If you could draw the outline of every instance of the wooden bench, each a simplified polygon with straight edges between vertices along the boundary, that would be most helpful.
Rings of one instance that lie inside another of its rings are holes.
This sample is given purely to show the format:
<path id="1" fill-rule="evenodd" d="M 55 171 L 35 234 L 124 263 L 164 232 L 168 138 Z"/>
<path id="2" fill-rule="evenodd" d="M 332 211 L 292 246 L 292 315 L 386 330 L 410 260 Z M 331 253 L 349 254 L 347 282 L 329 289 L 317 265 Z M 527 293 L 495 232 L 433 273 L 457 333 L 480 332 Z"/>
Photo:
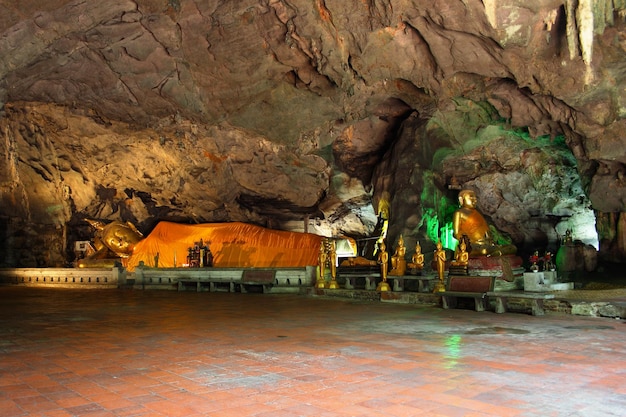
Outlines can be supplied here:
<path id="1" fill-rule="evenodd" d="M 509 298 L 526 299 L 531 300 L 531 307 L 532 315 L 537 316 L 545 314 L 543 305 L 543 301 L 549 299 L 554 299 L 556 295 L 549 293 L 530 292 L 518 291 L 501 291 L 497 292 L 491 291 L 487 293 L 487 297 L 494 297 L 496 301 L 495 306 L 495 313 L 505 313 L 507 310 L 507 301 Z"/>
<path id="2" fill-rule="evenodd" d="M 365 290 L 375 290 L 377 285 L 377 279 L 380 279 L 380 267 L 358 266 L 356 267 L 341 267 L 337 269 L 337 277 L 345 279 L 345 289 L 355 289 L 361 285 L 357 284 L 357 279 L 365 281 L 363 286 Z"/>
<path id="3" fill-rule="evenodd" d="M 475 310 L 480 312 L 486 310 L 487 293 L 493 291 L 495 276 L 458 276 L 452 275 L 448 277 L 445 292 L 441 292 L 442 300 L 442 305 L 444 309 L 456 308 L 457 304 L 457 298 L 472 298 L 474 301 Z"/>

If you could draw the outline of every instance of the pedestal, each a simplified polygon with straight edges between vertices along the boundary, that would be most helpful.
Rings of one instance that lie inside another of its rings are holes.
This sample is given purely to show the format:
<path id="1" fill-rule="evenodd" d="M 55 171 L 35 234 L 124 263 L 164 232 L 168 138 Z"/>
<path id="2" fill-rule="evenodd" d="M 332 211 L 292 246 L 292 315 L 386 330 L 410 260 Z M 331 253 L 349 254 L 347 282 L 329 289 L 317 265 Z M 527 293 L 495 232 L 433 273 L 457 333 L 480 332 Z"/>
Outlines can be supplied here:
<path id="1" fill-rule="evenodd" d="M 557 273 L 556 271 L 544 271 L 540 272 L 528 272 L 524 273 L 524 291 L 531 292 L 546 292 L 562 290 L 568 290 L 573 289 L 573 283 L 569 282 L 559 283 Z"/>
<path id="2" fill-rule="evenodd" d="M 391 291 L 391 288 L 387 282 L 388 281 L 382 280 L 378 285 L 376 289 L 377 292 L 384 292 Z"/>
<path id="3" fill-rule="evenodd" d="M 521 257 L 514 255 L 505 255 L 501 256 L 493 256 L 489 257 L 485 256 L 473 257 L 468 260 L 468 275 L 485 275 L 496 276 L 497 278 L 512 282 L 516 279 L 523 270 L 522 267 L 523 261 Z"/>

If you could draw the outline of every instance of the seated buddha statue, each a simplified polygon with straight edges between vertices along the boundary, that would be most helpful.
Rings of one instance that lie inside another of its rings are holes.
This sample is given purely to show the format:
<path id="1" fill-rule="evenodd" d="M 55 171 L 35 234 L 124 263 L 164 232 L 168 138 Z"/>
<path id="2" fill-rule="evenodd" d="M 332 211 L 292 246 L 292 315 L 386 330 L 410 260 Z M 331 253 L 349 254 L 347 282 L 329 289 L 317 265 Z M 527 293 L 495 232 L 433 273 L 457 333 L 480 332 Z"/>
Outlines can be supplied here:
<path id="1" fill-rule="evenodd" d="M 459 202 L 461 207 L 453 213 L 453 235 L 458 241 L 463 241 L 465 236 L 469 243 L 470 251 L 469 253 L 470 257 L 483 256 L 493 256 L 510 255 L 515 254 L 517 249 L 514 245 L 498 245 L 493 239 L 487 222 L 483 216 L 476 208 L 477 200 L 475 192 L 471 190 L 466 189 L 459 192 Z"/>
<path id="2" fill-rule="evenodd" d="M 467 242 L 467 237 L 463 235 L 463 238 L 458 244 L 455 250 L 454 257 L 450 264 L 449 271 L 451 275 L 468 275 L 469 269 L 469 256 Z"/>
<path id="3" fill-rule="evenodd" d="M 417 240 L 415 251 L 412 256 L 411 261 L 407 265 L 411 270 L 414 274 L 422 270 L 424 266 L 424 255 L 421 250 L 421 244 Z"/>
<path id="4" fill-rule="evenodd" d="M 400 235 L 396 249 L 394 254 L 391 259 L 392 268 L 388 275 L 395 276 L 401 276 L 405 275 L 407 264 L 405 257 L 406 249 L 404 245 L 404 241 L 402 235 Z"/>
<path id="5" fill-rule="evenodd" d="M 467 251 L 467 246 L 464 238 L 460 242 L 455 253 L 455 257 L 453 261 L 451 261 L 451 266 L 462 267 L 467 267 L 469 259 L 469 255 Z"/>

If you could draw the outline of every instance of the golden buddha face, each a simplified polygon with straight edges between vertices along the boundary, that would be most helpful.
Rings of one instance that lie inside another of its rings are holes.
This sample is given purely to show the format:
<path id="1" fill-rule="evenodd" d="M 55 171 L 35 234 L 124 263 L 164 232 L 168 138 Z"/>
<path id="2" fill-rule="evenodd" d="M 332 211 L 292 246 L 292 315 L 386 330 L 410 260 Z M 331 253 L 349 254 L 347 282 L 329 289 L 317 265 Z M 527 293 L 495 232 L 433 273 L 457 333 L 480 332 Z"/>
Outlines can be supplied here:
<path id="1" fill-rule="evenodd" d="M 470 190 L 464 190 L 459 193 L 459 202 L 462 207 L 464 207 L 475 208 L 477 203 L 477 198 L 475 192 Z"/>
<path id="2" fill-rule="evenodd" d="M 111 250 L 119 256 L 130 256 L 136 244 L 142 239 L 142 235 L 137 231 L 125 224 L 114 222 L 102 228 L 101 234 L 101 238 L 104 244 Z"/>

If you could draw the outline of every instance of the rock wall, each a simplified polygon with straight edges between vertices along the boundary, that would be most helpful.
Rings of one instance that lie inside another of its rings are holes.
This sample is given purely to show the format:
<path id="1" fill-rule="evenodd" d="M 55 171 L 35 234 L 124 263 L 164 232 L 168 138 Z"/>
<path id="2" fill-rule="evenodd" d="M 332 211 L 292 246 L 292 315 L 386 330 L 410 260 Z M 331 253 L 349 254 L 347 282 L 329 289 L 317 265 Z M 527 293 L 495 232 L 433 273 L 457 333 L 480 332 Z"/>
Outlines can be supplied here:
<path id="1" fill-rule="evenodd" d="M 566 228 L 592 224 L 594 211 L 599 213 L 600 248 L 611 259 L 626 260 L 621 223 L 626 207 L 624 134 L 626 127 L 626 4 L 621 1 L 500 0 L 452 2 L 441 1 L 373 0 L 369 2 L 252 0 L 236 2 L 58 0 L 22 3 L 0 0 L 0 136 L 4 158 L 0 167 L 0 219 L 6 243 L 0 255 L 0 265 L 64 263 L 71 255 L 72 241 L 90 236 L 84 217 L 133 221 L 146 233 L 160 220 L 199 222 L 236 220 L 335 235 L 369 236 L 376 225 L 376 208 L 383 191 L 392 195 L 390 241 L 402 233 L 412 239 L 432 240 L 455 206 L 455 184 L 477 189 L 482 211 L 520 247 L 553 246 Z"/>

